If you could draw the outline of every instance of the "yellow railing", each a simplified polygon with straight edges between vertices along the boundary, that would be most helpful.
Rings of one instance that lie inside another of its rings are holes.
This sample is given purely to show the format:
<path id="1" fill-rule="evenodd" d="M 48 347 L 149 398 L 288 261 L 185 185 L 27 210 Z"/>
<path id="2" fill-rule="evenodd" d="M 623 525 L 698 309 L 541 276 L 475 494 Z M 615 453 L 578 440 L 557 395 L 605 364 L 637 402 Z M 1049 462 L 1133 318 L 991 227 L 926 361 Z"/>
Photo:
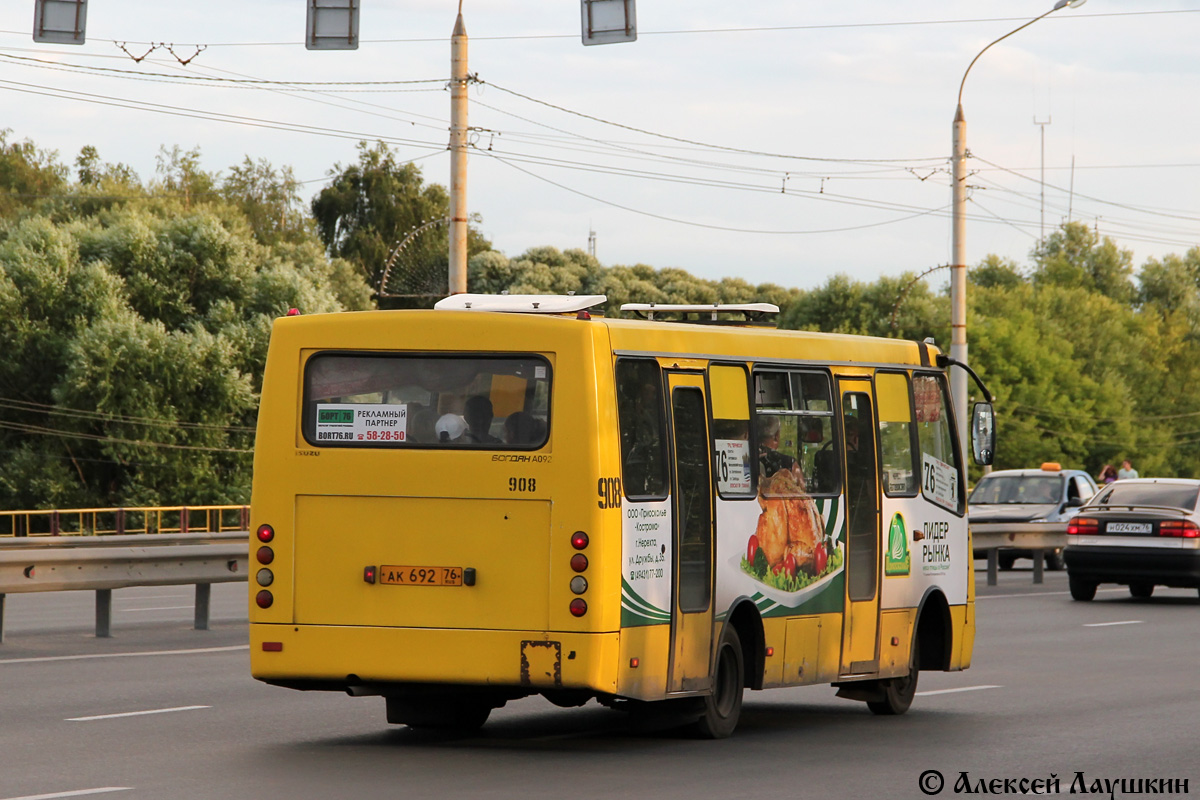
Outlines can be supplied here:
<path id="1" fill-rule="evenodd" d="M 194 506 L 170 506 L 44 510 L 28 511 L 0 511 L 0 538 L 8 537 L 75 536 L 235 531 L 249 529 L 249 506 L 237 505 L 198 505 Z"/>

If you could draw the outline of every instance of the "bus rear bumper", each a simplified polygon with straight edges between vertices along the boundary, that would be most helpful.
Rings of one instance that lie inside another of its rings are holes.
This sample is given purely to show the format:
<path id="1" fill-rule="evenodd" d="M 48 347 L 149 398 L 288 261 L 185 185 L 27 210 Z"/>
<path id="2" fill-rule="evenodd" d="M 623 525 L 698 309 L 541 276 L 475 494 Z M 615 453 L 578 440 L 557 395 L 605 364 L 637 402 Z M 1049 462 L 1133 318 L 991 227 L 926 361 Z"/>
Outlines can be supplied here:
<path id="1" fill-rule="evenodd" d="M 256 679 L 293 688 L 346 691 L 352 694 L 382 694 L 395 684 L 434 684 L 505 688 L 532 693 L 558 689 L 575 689 L 607 694 L 616 693 L 619 632 L 597 633 L 452 629 L 420 629 L 251 623 L 250 628 L 251 673 Z"/>

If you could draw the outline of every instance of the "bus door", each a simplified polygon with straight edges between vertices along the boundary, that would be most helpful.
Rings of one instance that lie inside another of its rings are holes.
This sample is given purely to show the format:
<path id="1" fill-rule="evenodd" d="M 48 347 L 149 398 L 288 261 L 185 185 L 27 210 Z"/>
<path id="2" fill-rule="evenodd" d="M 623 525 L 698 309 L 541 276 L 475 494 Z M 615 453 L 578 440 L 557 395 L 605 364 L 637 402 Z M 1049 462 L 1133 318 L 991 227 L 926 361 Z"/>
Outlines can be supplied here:
<path id="1" fill-rule="evenodd" d="M 672 692 L 705 690 L 710 686 L 710 658 L 713 630 L 712 590 L 713 578 L 713 496 L 703 375 L 669 372 L 667 381 L 670 413 L 672 478 L 674 577 L 672 593 L 671 653 L 668 688 Z"/>
<path id="2" fill-rule="evenodd" d="M 868 674 L 878 672 L 879 596 L 879 548 L 880 512 L 873 393 L 870 380 L 840 379 L 839 386 L 846 470 L 845 493 L 847 528 L 846 577 L 846 600 L 840 670 L 842 674 Z"/>

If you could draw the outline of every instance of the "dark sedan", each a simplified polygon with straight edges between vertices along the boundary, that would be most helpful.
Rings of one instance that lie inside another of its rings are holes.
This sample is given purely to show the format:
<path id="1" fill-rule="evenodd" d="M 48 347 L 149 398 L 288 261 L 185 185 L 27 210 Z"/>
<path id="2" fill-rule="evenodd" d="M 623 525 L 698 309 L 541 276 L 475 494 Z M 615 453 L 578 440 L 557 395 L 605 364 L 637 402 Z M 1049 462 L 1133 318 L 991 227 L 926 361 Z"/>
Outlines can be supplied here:
<path id="1" fill-rule="evenodd" d="M 1128 586 L 1132 597 L 1150 598 L 1155 586 L 1200 588 L 1200 515 L 1197 510 L 1200 481 L 1188 479 L 1133 479 L 1117 481 L 1105 487 L 1090 500 L 1068 524 L 1065 557 L 1071 595 L 1077 601 L 1093 600 L 1099 583 L 1114 583 Z"/>

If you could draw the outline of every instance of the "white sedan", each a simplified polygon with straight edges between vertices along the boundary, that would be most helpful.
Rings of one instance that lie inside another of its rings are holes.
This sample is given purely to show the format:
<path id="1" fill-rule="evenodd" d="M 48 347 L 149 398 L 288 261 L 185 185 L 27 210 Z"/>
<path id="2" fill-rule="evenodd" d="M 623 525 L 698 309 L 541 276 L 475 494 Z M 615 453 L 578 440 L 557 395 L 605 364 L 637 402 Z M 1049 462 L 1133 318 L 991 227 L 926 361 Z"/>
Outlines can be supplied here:
<path id="1" fill-rule="evenodd" d="M 1200 492 L 1200 479 L 1130 479 L 1116 481 L 1100 490 L 1068 524 L 1065 558 L 1072 598 L 1081 601 L 1093 600 L 1099 583 L 1114 583 L 1128 586 L 1132 597 L 1150 598 L 1155 586 L 1200 588 L 1200 514 L 1197 509 Z"/>

